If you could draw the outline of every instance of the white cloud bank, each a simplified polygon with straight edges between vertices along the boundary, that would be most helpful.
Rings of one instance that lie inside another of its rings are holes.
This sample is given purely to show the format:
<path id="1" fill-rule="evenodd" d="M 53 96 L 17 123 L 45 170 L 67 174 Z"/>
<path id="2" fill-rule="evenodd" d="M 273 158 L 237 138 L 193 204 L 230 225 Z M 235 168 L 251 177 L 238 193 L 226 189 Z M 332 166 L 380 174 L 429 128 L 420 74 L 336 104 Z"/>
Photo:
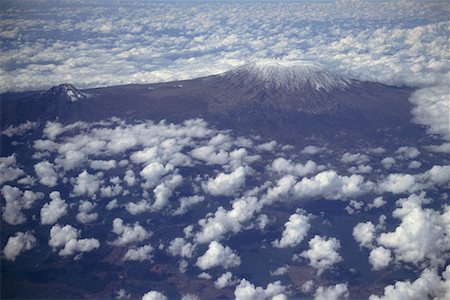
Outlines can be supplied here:
<path id="1" fill-rule="evenodd" d="M 16 90 L 32 90 L 44 88 L 63 82 L 70 82 L 82 87 L 179 80 L 221 73 L 242 64 L 262 58 L 279 58 L 292 61 L 301 60 L 317 62 L 353 78 L 390 84 L 426 87 L 416 93 L 412 100 L 418 105 L 414 112 L 416 121 L 429 126 L 430 132 L 450 139 L 449 121 L 445 114 L 449 107 L 448 96 L 449 67 L 448 62 L 448 19 L 446 1 L 346 1 L 282 3 L 198 3 L 193 10 L 190 2 L 177 4 L 142 2 L 137 6 L 125 1 L 110 7 L 92 3 L 75 8 L 68 7 L 49 12 L 52 1 L 42 1 L 32 9 L 11 3 L 13 10 L 3 12 L 1 37 L 15 42 L 3 48 L 0 57 L 0 65 L 4 80 L 0 84 L 0 92 Z M 105 39 L 114 39 L 113 51 L 102 46 Z M 56 42 L 48 39 L 49 29 L 59 38 Z M 97 16 L 107 16 L 108 22 Z M 66 22 L 59 22 L 62 17 Z"/>

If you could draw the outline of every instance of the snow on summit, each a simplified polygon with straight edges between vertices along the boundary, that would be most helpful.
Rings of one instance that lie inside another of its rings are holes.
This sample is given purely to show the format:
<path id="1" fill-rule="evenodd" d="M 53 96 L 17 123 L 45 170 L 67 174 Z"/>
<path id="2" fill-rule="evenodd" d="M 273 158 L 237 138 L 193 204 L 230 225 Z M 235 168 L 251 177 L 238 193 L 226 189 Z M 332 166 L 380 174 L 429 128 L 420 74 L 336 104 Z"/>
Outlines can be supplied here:
<path id="1" fill-rule="evenodd" d="M 242 66 L 234 70 L 224 73 L 224 76 L 235 76 L 238 80 L 242 77 L 247 77 L 246 81 L 253 81 L 253 83 L 263 83 L 266 88 L 284 89 L 293 91 L 305 86 L 309 86 L 318 91 L 321 90 L 329 91 L 336 88 L 342 89 L 346 88 L 350 84 L 350 80 L 336 73 L 325 70 L 321 65 L 303 61 L 292 61 L 264 59 L 248 64 Z"/>

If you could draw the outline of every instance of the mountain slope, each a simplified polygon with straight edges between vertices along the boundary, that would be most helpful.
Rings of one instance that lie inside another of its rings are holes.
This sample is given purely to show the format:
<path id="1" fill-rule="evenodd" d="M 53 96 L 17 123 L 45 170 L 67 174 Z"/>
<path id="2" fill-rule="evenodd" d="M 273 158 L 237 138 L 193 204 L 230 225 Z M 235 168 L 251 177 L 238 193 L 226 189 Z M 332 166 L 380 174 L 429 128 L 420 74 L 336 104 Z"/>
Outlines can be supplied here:
<path id="1" fill-rule="evenodd" d="M 423 129 L 411 123 L 411 104 L 408 99 L 413 89 L 352 80 L 310 64 L 282 64 L 276 61 L 247 65 L 222 74 L 191 80 L 145 85 L 129 85 L 94 89 L 79 91 L 69 85 L 62 85 L 43 92 L 11 94 L 2 96 L 2 128 L 29 120 L 52 120 L 57 119 L 61 122 L 88 121 L 96 121 L 115 116 L 127 120 L 152 119 L 157 121 L 163 119 L 175 122 L 200 117 L 220 128 L 234 129 L 240 134 L 252 134 L 261 135 L 292 143 L 304 143 L 306 138 L 313 138 L 326 142 L 333 140 L 343 144 L 356 142 L 371 143 L 371 139 L 392 139 L 400 134 L 405 138 L 415 140 L 418 134 L 426 138 Z"/>

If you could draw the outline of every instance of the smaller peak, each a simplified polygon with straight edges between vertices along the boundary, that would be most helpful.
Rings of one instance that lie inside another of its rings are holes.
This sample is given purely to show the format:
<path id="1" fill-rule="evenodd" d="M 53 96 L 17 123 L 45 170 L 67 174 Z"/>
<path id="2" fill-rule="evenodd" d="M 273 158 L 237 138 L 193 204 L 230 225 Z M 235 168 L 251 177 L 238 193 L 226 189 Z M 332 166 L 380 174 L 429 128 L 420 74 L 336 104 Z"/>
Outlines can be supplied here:
<path id="1" fill-rule="evenodd" d="M 239 67 L 224 74 L 224 76 L 231 76 L 246 77 L 246 81 L 255 81 L 255 83 L 262 83 L 267 88 L 271 88 L 293 90 L 298 90 L 303 88 L 309 86 L 316 90 L 323 90 L 328 91 L 335 88 L 347 88 L 351 81 L 341 75 L 327 70 L 321 65 L 305 61 L 290 61 L 278 59 L 262 59 Z"/>
<path id="2" fill-rule="evenodd" d="M 63 98 L 71 102 L 74 102 L 88 98 L 86 97 L 88 96 L 79 91 L 76 87 L 71 84 L 65 83 L 61 84 L 53 87 L 46 91 L 43 95 L 52 97 L 53 98 L 57 97 L 58 98 Z"/>

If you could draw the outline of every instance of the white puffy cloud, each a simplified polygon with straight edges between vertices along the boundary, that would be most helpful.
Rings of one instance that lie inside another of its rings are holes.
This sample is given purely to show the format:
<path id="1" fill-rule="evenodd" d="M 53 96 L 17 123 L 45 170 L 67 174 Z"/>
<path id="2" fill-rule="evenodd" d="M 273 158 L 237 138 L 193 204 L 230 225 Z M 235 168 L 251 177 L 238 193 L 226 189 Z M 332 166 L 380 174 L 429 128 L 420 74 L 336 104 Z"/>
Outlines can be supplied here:
<path id="1" fill-rule="evenodd" d="M 183 179 L 181 175 L 175 174 L 177 175 L 173 175 L 170 179 L 165 181 L 161 183 L 153 189 L 154 197 L 154 202 L 151 207 L 152 210 L 156 211 L 160 210 L 167 205 L 169 199 L 172 195 L 174 190 L 182 183 Z"/>
<path id="2" fill-rule="evenodd" d="M 85 170 L 78 174 L 78 176 L 74 179 L 73 194 L 75 196 L 81 196 L 85 195 L 95 199 L 95 195 L 100 187 L 101 181 L 100 177 L 102 176 L 101 173 L 91 174 Z"/>
<path id="3" fill-rule="evenodd" d="M 195 196 L 183 197 L 179 199 L 180 205 L 173 213 L 173 215 L 182 215 L 186 213 L 189 209 L 191 207 L 198 203 L 202 202 L 205 198 L 204 196 L 194 195 Z"/>
<path id="4" fill-rule="evenodd" d="M 167 300 L 167 297 L 163 294 L 161 292 L 155 291 L 149 291 L 143 295 L 142 300 Z"/>
<path id="5" fill-rule="evenodd" d="M 198 243 L 206 243 L 215 240 L 220 240 L 223 236 L 229 232 L 237 233 L 237 232 L 241 231 L 244 224 L 252 219 L 256 213 L 260 211 L 262 207 L 262 203 L 255 197 L 243 197 L 235 200 L 232 205 L 232 209 L 227 211 L 223 207 L 219 207 L 213 215 L 209 215 L 205 218 L 198 221 L 198 223 L 201 227 L 201 229 L 196 235 L 194 240 Z"/>
<path id="6" fill-rule="evenodd" d="M 35 129 L 40 124 L 37 122 L 25 121 L 27 122 L 14 126 L 10 125 L 5 129 L 0 132 L 0 134 L 5 135 L 9 137 L 12 137 L 16 135 L 21 136 L 23 135 L 32 129 Z M 1 163 L 1 159 L 3 158 L 0 158 L 0 165 Z"/>
<path id="7" fill-rule="evenodd" d="M 32 233 L 28 231 L 24 233 L 22 232 L 18 232 L 13 236 L 9 237 L 5 247 L 3 250 L 3 253 L 6 259 L 11 261 L 15 261 L 17 257 L 22 253 L 31 249 L 36 246 L 36 239 Z"/>
<path id="8" fill-rule="evenodd" d="M 203 270 L 209 269 L 215 267 L 222 267 L 226 269 L 239 266 L 241 262 L 240 258 L 232 249 L 227 246 L 224 246 L 219 243 L 213 240 L 209 245 L 207 251 L 201 256 L 197 260 L 196 265 Z"/>
<path id="9" fill-rule="evenodd" d="M 84 128 L 86 127 L 86 123 L 82 122 L 77 122 L 63 126 L 64 125 L 58 122 L 47 121 L 44 129 L 43 130 L 44 135 L 50 139 L 51 140 L 55 140 L 59 135 L 72 130 L 80 128 Z"/>
<path id="10" fill-rule="evenodd" d="M 67 214 L 68 206 L 65 200 L 61 199 L 60 193 L 57 191 L 52 191 L 49 196 L 51 200 L 50 202 L 44 204 L 40 211 L 41 219 L 41 224 L 47 224 L 51 225 L 56 223 L 59 219 Z"/>
<path id="11" fill-rule="evenodd" d="M 286 287 L 282 285 L 280 281 L 277 281 L 273 283 L 269 283 L 266 288 L 256 286 L 245 279 L 242 279 L 236 287 L 234 294 L 236 300 L 250 300 L 271 299 L 276 300 L 287 299 L 286 294 L 285 296 L 286 291 Z"/>
<path id="12" fill-rule="evenodd" d="M 119 246 L 127 245 L 125 244 L 135 243 L 143 241 L 147 239 L 151 236 L 151 232 L 146 231 L 137 221 L 135 224 L 124 224 L 122 219 L 116 217 L 113 221 L 113 227 L 112 232 L 118 235 L 117 239 L 112 243 Z"/>
<path id="13" fill-rule="evenodd" d="M 299 163 L 293 164 L 291 160 L 287 160 L 283 158 L 277 158 L 272 162 L 271 169 L 276 172 L 280 174 L 288 174 L 298 176 L 303 176 L 315 173 L 317 172 L 318 168 L 317 164 L 313 161 L 309 160 L 304 164 Z"/>
<path id="14" fill-rule="evenodd" d="M 241 166 L 229 174 L 223 173 L 218 174 L 215 178 L 210 178 L 207 182 L 203 184 L 203 189 L 208 193 L 215 196 L 222 195 L 227 196 L 231 196 L 237 193 L 239 189 L 245 185 L 246 179 L 246 172 L 244 167 Z"/>
<path id="15" fill-rule="evenodd" d="M 383 248 L 385 247 L 377 247 L 371 251 L 369 257 L 369 261 L 372 266 L 373 270 L 380 270 L 387 267 L 392 260 L 391 251 L 388 249 Z"/>
<path id="16" fill-rule="evenodd" d="M 25 172 L 17 166 L 16 158 L 14 154 L 11 155 L 7 157 L 0 157 L 0 185 L 2 185 L 7 182 L 16 180 L 18 178 L 25 174 Z"/>
<path id="17" fill-rule="evenodd" d="M 131 170 L 127 170 L 125 173 L 124 179 L 123 179 L 127 184 L 129 186 L 133 186 L 136 182 L 136 178 L 134 172 Z"/>
<path id="18" fill-rule="evenodd" d="M 396 160 L 394 158 L 390 157 L 385 157 L 387 158 L 382 159 L 381 163 L 385 169 L 389 169 L 396 164 Z"/>
<path id="19" fill-rule="evenodd" d="M 192 294 L 186 294 L 180 299 L 183 300 L 199 300 L 201 299 L 197 296 Z"/>
<path id="20" fill-rule="evenodd" d="M 383 197 L 380 196 L 380 197 L 375 198 L 372 203 L 369 203 L 368 205 L 368 209 L 377 208 L 379 208 L 383 206 L 387 203 L 383 198 Z"/>
<path id="21" fill-rule="evenodd" d="M 282 248 L 289 247 L 293 247 L 299 244 L 306 236 L 310 228 L 310 219 L 312 217 L 299 210 L 296 214 L 293 214 L 289 217 L 289 221 L 284 224 L 285 228 L 282 234 L 281 239 L 273 241 L 272 244 L 275 247 Z"/>
<path id="22" fill-rule="evenodd" d="M 378 244 L 384 247 L 392 250 L 395 255 L 395 260 L 409 263 L 418 264 L 425 260 L 429 261 L 433 265 L 443 264 L 449 256 L 450 244 L 449 226 L 450 222 L 450 206 L 445 206 L 442 212 L 429 208 L 423 208 L 422 204 L 430 203 L 430 199 L 425 198 L 425 193 L 419 195 L 413 194 L 406 198 L 401 199 L 397 201 L 397 208 L 393 211 L 393 216 L 400 220 L 400 224 L 391 232 L 382 233 L 377 239 Z"/>
<path id="23" fill-rule="evenodd" d="M 284 274 L 288 272 L 289 266 L 285 265 L 276 269 L 272 272 L 272 271 L 270 272 L 271 276 L 279 276 Z"/>
<path id="24" fill-rule="evenodd" d="M 437 273 L 435 269 L 426 269 L 421 273 L 420 277 L 413 281 L 398 281 L 393 285 L 389 285 L 384 288 L 384 295 L 380 296 L 374 295 L 369 296 L 369 300 L 392 300 L 415 299 L 431 299 L 442 300 L 447 299 L 450 294 L 450 266 L 447 266 L 441 277 Z"/>
<path id="25" fill-rule="evenodd" d="M 435 187 L 448 185 L 450 181 L 450 166 L 446 165 L 435 165 L 430 169 L 426 172 L 412 175 L 410 174 L 404 174 L 400 173 L 390 174 L 385 178 L 378 183 L 378 187 L 381 192 L 389 192 L 394 194 L 411 193 L 426 189 Z"/>
<path id="26" fill-rule="evenodd" d="M 98 240 L 93 238 L 78 239 L 80 232 L 76 229 L 70 225 L 66 225 L 62 227 L 58 224 L 55 224 L 50 230 L 50 234 L 49 245 L 54 249 L 58 248 L 62 248 L 58 253 L 58 255 L 63 256 L 69 256 L 73 255 L 78 252 L 82 253 L 91 251 L 98 248 L 100 244 Z"/>
<path id="27" fill-rule="evenodd" d="M 348 289 L 347 284 L 340 283 L 332 286 L 324 287 L 321 286 L 317 288 L 315 293 L 314 296 L 314 300 L 329 300 L 348 299 L 349 297 L 349 293 Z"/>
<path id="28" fill-rule="evenodd" d="M 214 283 L 214 286 L 219 289 L 222 289 L 226 287 L 232 286 L 236 284 L 237 284 L 238 280 L 234 279 L 233 280 L 233 275 L 230 271 L 224 273 L 219 277 L 217 279 Z"/>
<path id="29" fill-rule="evenodd" d="M 337 263 L 341 262 L 342 258 L 337 251 L 341 248 L 340 243 L 336 238 L 329 238 L 329 239 L 315 235 L 309 242 L 309 249 L 301 253 L 300 256 L 309 260 L 309 264 L 313 267 L 318 270 L 319 275 L 326 270 L 331 268 Z"/>
<path id="30" fill-rule="evenodd" d="M 450 142 L 450 121 L 448 117 L 448 112 L 450 109 L 450 103 L 448 100 L 448 84 L 438 84 L 438 85 L 421 89 L 417 91 L 411 96 L 410 101 L 416 105 L 412 112 L 414 116 L 414 121 L 420 124 L 428 125 L 428 132 L 431 134 L 440 136 Z"/>
<path id="31" fill-rule="evenodd" d="M 418 157 L 421 153 L 416 147 L 412 147 L 405 146 L 401 147 L 396 150 L 398 160 L 399 159 L 413 159 Z"/>
<path id="32" fill-rule="evenodd" d="M 119 205 L 117 199 L 112 199 L 114 200 L 109 201 L 106 206 L 105 206 L 107 210 L 112 210 L 119 207 Z"/>
<path id="33" fill-rule="evenodd" d="M 426 147 L 428 150 L 433 152 L 440 153 L 450 153 L 450 142 L 447 142 L 440 145 L 431 145 Z"/>
<path id="34" fill-rule="evenodd" d="M 39 178 L 39 182 L 44 185 L 51 187 L 55 187 L 57 183 L 58 177 L 53 164 L 47 161 L 43 161 L 38 163 L 34 165 L 34 169 L 38 178 Z"/>
<path id="35" fill-rule="evenodd" d="M 152 188 L 156 186 L 159 182 L 161 179 L 161 177 L 167 174 L 172 171 L 173 171 L 174 167 L 172 165 L 168 164 L 164 166 L 164 165 L 158 162 L 152 162 L 146 166 L 141 170 L 140 174 L 145 180 L 144 188 Z"/>
<path id="36" fill-rule="evenodd" d="M 2 216 L 4 221 L 9 224 L 14 225 L 22 224 L 26 222 L 27 218 L 22 211 L 24 209 L 30 209 L 33 205 L 35 201 L 43 198 L 44 194 L 40 192 L 35 192 L 28 190 L 22 192 L 19 188 L 10 186 L 5 184 L 1 189 L 1 194 L 5 200 L 5 206 L 2 208 L 3 212 Z"/>
<path id="37" fill-rule="evenodd" d="M 222 149 L 221 148 L 218 152 L 216 148 L 217 147 L 211 146 L 213 145 L 210 145 L 206 146 L 202 146 L 194 149 L 190 152 L 191 156 L 199 160 L 201 160 L 207 163 L 208 164 L 218 164 L 222 165 L 227 164 L 229 160 L 229 156 L 228 152 Z"/>
<path id="38" fill-rule="evenodd" d="M 171 255 L 184 257 L 191 258 L 195 249 L 195 245 L 185 241 L 185 239 L 181 238 L 178 237 L 171 241 L 169 246 L 167 250 Z"/>
<path id="39" fill-rule="evenodd" d="M 329 171 L 324 171 L 310 178 L 304 178 L 295 184 L 294 189 L 294 195 L 299 198 L 311 198 L 319 196 L 323 196 L 329 199 L 334 199 L 345 198 L 359 195 L 373 188 L 369 182 L 364 182 L 364 178 L 360 175 L 343 176 L 339 175 L 334 171 L 328 170 Z"/>
<path id="40" fill-rule="evenodd" d="M 361 164 L 365 163 L 369 161 L 369 157 L 367 155 L 359 153 L 352 154 L 352 153 L 347 152 L 343 154 L 341 158 L 341 162 L 348 164 Z"/>
<path id="41" fill-rule="evenodd" d="M 308 145 L 302 149 L 300 153 L 303 154 L 309 155 L 313 155 L 325 152 L 327 149 L 325 147 L 321 147 L 310 145 Z"/>
<path id="42" fill-rule="evenodd" d="M 76 219 L 80 222 L 84 224 L 88 224 L 98 219 L 98 213 L 94 213 L 90 212 L 96 207 L 96 204 L 92 202 L 85 200 L 81 200 L 79 206 L 79 211 L 77 215 L 76 214 Z"/>
<path id="43" fill-rule="evenodd" d="M 67 171 L 72 170 L 78 168 L 83 165 L 87 158 L 86 154 L 80 151 L 72 149 L 66 149 L 63 148 L 59 149 L 62 153 L 61 152 L 61 156 L 57 157 L 55 160 L 56 165 L 61 167 L 65 170 Z"/>
<path id="44" fill-rule="evenodd" d="M 91 161 L 90 166 L 91 169 L 98 170 L 108 170 L 112 169 L 116 167 L 116 161 L 111 159 L 112 160 L 95 160 Z"/>
<path id="45" fill-rule="evenodd" d="M 368 221 L 369 222 L 362 223 L 358 223 L 353 229 L 353 236 L 358 243 L 359 243 L 360 247 L 364 247 L 371 248 L 373 242 L 375 238 L 375 227 L 372 222 Z"/>
<path id="46" fill-rule="evenodd" d="M 128 249 L 123 258 L 123 260 L 128 261 L 138 261 L 151 260 L 153 256 L 152 252 L 153 252 L 154 248 L 150 245 L 144 245 L 144 246 L 132 248 Z"/>

